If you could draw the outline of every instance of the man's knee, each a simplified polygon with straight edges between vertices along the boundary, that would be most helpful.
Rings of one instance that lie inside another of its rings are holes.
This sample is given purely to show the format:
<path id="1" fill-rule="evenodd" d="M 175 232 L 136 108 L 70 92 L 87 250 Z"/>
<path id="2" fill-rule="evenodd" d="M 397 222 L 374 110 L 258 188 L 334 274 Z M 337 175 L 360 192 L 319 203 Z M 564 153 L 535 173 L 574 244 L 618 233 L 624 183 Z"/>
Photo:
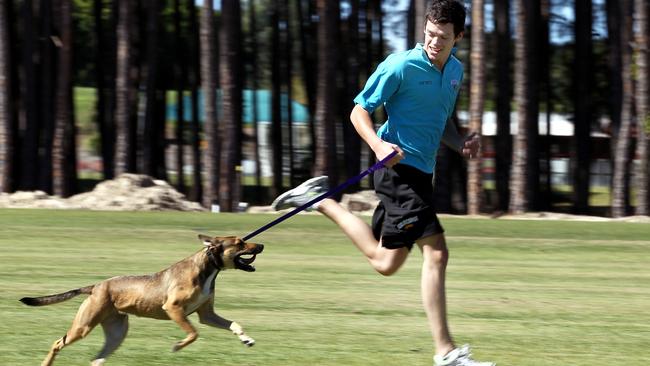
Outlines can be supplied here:
<path id="1" fill-rule="evenodd" d="M 446 246 L 445 247 L 438 249 L 434 249 L 431 253 L 429 257 L 429 260 L 430 264 L 436 267 L 446 267 L 449 260 L 449 252 Z"/>
<path id="2" fill-rule="evenodd" d="M 437 234 L 421 239 L 417 242 L 423 253 L 425 263 L 433 267 L 440 268 L 446 267 L 449 259 L 449 253 L 444 236 L 443 234 Z"/>
<path id="3" fill-rule="evenodd" d="M 401 265 L 397 265 L 394 263 L 379 263 L 374 265 L 375 270 L 379 273 L 384 276 L 390 276 L 394 274 L 399 270 L 400 266 Z"/>
<path id="4" fill-rule="evenodd" d="M 405 261 L 409 253 L 408 249 L 404 247 L 396 249 L 389 249 L 383 248 L 380 243 L 374 256 L 371 260 L 372 265 L 376 271 L 384 276 L 390 276 L 396 273 L 401 267 Z"/>

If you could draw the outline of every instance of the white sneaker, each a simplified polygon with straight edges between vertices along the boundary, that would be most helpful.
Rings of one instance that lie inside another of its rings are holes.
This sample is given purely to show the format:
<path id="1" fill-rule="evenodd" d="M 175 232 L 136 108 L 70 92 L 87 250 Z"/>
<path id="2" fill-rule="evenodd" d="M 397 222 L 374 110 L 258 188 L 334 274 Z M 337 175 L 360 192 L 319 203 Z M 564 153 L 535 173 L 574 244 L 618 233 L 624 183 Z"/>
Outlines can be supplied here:
<path id="1" fill-rule="evenodd" d="M 496 366 L 496 364 L 491 362 L 479 362 L 472 359 L 471 358 L 470 348 L 467 344 L 459 348 L 456 348 L 444 356 L 436 355 L 434 357 L 434 366 Z"/>
<path id="2" fill-rule="evenodd" d="M 311 178 L 294 188 L 282 194 L 275 199 L 271 205 L 273 209 L 277 211 L 293 207 L 299 207 L 307 203 L 322 194 L 328 191 L 329 187 L 327 176 L 321 176 L 319 177 Z M 318 202 L 308 208 L 307 210 L 313 210 L 317 208 Z"/>

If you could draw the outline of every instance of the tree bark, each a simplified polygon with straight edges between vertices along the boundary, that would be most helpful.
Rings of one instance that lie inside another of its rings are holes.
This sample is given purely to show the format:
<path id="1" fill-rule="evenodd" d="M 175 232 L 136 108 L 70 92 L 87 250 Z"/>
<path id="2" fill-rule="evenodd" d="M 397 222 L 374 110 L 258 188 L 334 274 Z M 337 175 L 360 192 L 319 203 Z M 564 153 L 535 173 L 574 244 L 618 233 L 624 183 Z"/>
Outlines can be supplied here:
<path id="1" fill-rule="evenodd" d="M 39 134 L 39 127 L 37 83 L 37 66 L 35 62 L 38 58 L 36 43 L 35 24 L 33 11 L 32 0 L 24 0 L 21 7 L 21 17 L 23 41 L 22 46 L 22 79 L 20 84 L 22 108 L 20 113 L 21 124 L 20 155 L 21 163 L 18 169 L 20 173 L 20 190 L 33 190 L 37 189 L 38 166 Z"/>
<path id="2" fill-rule="evenodd" d="M 12 97 L 13 92 L 12 85 L 12 54 L 10 45 L 11 39 L 10 27 L 11 13 L 13 6 L 12 1 L 8 0 L 0 0 L 0 193 L 4 192 L 8 193 L 14 191 L 14 153 L 15 127 L 14 112 L 12 106 Z"/>
<path id="3" fill-rule="evenodd" d="M 182 193 L 186 193 L 186 188 L 184 172 L 184 147 L 185 143 L 184 134 L 185 119 L 184 98 L 185 78 L 188 73 L 186 53 L 187 48 L 184 45 L 183 29 L 181 24 L 182 20 L 182 16 L 180 0 L 174 0 L 174 22 L 175 46 L 177 54 L 174 68 L 176 87 L 176 124 L 175 129 L 176 151 L 176 170 L 177 174 L 176 181 L 176 189 Z"/>
<path id="4" fill-rule="evenodd" d="M 109 85 L 112 72 L 109 72 L 110 66 L 106 65 L 111 53 L 107 51 L 106 36 L 102 18 L 103 4 L 103 0 L 95 0 L 94 5 L 95 35 L 97 46 L 95 63 L 96 71 L 96 88 L 97 92 L 96 113 L 96 121 L 100 137 L 100 149 L 102 160 L 102 170 L 104 179 L 112 179 L 114 172 L 115 130 L 112 113 L 111 102 L 113 92 Z"/>
<path id="5" fill-rule="evenodd" d="M 133 129 L 131 125 L 132 107 L 131 95 L 132 95 L 130 74 L 132 59 L 131 61 L 132 51 L 131 28 L 133 23 L 134 9 L 130 0 L 118 0 L 118 5 L 117 43 L 116 88 L 116 110 L 115 114 L 116 128 L 115 161 L 115 176 L 128 172 L 135 172 L 133 151 L 134 151 L 132 144 L 134 140 Z"/>
<path id="6" fill-rule="evenodd" d="M 240 177 L 241 173 L 242 111 L 242 89 L 243 81 L 241 65 L 243 61 L 242 52 L 240 41 L 242 37 L 241 24 L 241 12 L 239 0 L 222 0 L 222 18 L 220 36 L 220 78 L 222 94 L 222 125 L 221 134 L 223 138 L 221 146 L 221 152 L 219 198 L 219 204 L 222 211 L 233 212 L 237 210 L 241 185 Z"/>
<path id="7" fill-rule="evenodd" d="M 637 141 L 636 152 L 639 162 L 634 173 L 634 178 L 636 190 L 636 215 L 650 215 L 649 199 L 650 199 L 648 186 L 650 183 L 649 154 L 650 114 L 648 109 L 649 97 L 650 92 L 648 86 L 650 69 L 649 65 L 650 51 L 650 27 L 648 26 L 650 6 L 646 0 L 635 0 L 635 11 L 637 27 L 636 42 L 636 62 L 637 76 L 635 96 L 636 97 Z"/>
<path id="8" fill-rule="evenodd" d="M 213 0 L 205 0 L 203 6 L 201 13 L 200 31 L 201 39 L 201 75 L 205 109 L 205 121 L 204 128 L 206 144 L 203 157 L 206 178 L 204 182 L 203 193 L 203 203 L 205 207 L 211 207 L 212 203 L 216 201 L 219 184 L 219 161 L 218 156 L 220 149 L 220 142 L 217 121 L 216 88 L 216 40 L 214 32 Z"/>
<path id="9" fill-rule="evenodd" d="M 274 197 L 280 194 L 283 190 L 283 160 L 282 127 L 281 102 L 282 84 L 281 74 L 280 51 L 281 39 L 279 26 L 279 0 L 273 0 L 271 3 L 271 12 L 270 16 L 271 26 L 271 73 L 271 129 L 270 133 L 272 166 L 272 176 L 271 195 Z"/>
<path id="10" fill-rule="evenodd" d="M 160 91 L 158 87 L 158 72 L 159 68 L 158 51 L 158 44 L 159 22 L 160 13 L 158 0 L 146 0 L 147 21 L 146 64 L 145 116 L 144 121 L 144 126 L 142 134 L 142 158 L 140 171 L 150 176 L 158 178 L 162 178 L 158 168 L 160 156 L 158 145 L 164 143 L 158 139 L 159 120 L 157 104 Z"/>
<path id="11" fill-rule="evenodd" d="M 536 1 L 517 0 L 517 17 L 515 55 L 515 100 L 517 105 L 518 127 L 513 149 L 513 162 L 510 181 L 510 212 L 515 213 L 523 213 L 530 210 L 535 206 L 534 198 L 537 192 L 535 181 L 538 177 L 538 161 L 535 153 L 537 132 L 538 116 L 537 95 L 535 81 L 536 70 L 533 51 L 535 39 L 534 34 L 534 27 L 529 26 L 535 22 L 535 15 Z"/>
<path id="12" fill-rule="evenodd" d="M 471 65 L 470 106 L 470 114 L 469 129 L 470 133 L 474 133 L 481 134 L 482 122 L 484 108 L 485 94 L 485 49 L 484 4 L 483 0 L 477 0 L 472 3 L 471 54 L 470 53 Z M 482 155 L 480 151 L 475 159 L 470 159 L 468 163 L 468 179 L 467 183 L 468 199 L 468 214 L 472 215 L 476 215 L 480 213 L 482 200 L 482 177 L 481 173 Z"/>
<path id="13" fill-rule="evenodd" d="M 190 197 L 193 201 L 202 202 L 203 192 L 201 155 L 200 144 L 201 143 L 200 136 L 199 109 L 198 110 L 199 96 L 198 90 L 200 86 L 200 67 L 201 53 L 199 43 L 199 30 L 197 16 L 196 5 L 194 0 L 187 0 L 186 6 L 189 8 L 190 36 L 189 42 L 190 46 L 189 56 L 191 61 L 190 72 L 190 82 L 192 86 L 191 99 L 191 113 L 192 117 L 191 128 L 192 162 L 193 169 L 192 178 L 192 189 Z"/>
<path id="14" fill-rule="evenodd" d="M 336 69 L 338 57 L 338 35 L 337 31 L 339 12 L 339 3 L 335 0 L 319 0 L 317 3 L 320 21 L 318 29 L 318 46 L 319 50 L 318 63 L 317 96 L 315 120 L 316 124 L 316 155 L 313 176 L 328 175 L 332 184 L 337 183 L 336 158 L 336 131 L 335 116 L 330 112 L 336 110 L 336 78 L 332 76 L 337 74 Z"/>
<path id="15" fill-rule="evenodd" d="M 509 0 L 495 0 L 494 6 L 495 16 L 496 44 L 497 90 L 496 94 L 497 134 L 495 140 L 495 149 L 497 205 L 497 209 L 501 211 L 507 211 L 510 191 L 509 186 L 509 180 L 512 158 L 512 139 L 510 126 L 511 120 L 510 116 L 512 92 L 510 67 L 511 63 L 511 48 L 509 4 Z"/>
<path id="16" fill-rule="evenodd" d="M 592 62 L 593 58 L 592 49 L 592 0 L 575 0 L 575 7 L 576 20 L 575 25 L 575 45 L 576 49 L 573 68 L 574 72 L 574 134 L 572 150 L 574 151 L 573 158 L 573 209 L 575 214 L 587 214 L 589 209 L 590 168 L 591 164 L 591 140 L 590 136 L 592 115 L 591 96 L 593 73 Z"/>
<path id="17" fill-rule="evenodd" d="M 631 0 L 620 0 L 619 4 L 622 23 L 620 38 L 621 53 L 622 59 L 621 75 L 623 88 L 621 109 L 620 126 L 615 149 L 612 203 L 612 217 L 621 217 L 628 214 L 629 198 L 629 172 L 631 160 L 630 151 L 630 136 L 633 113 L 633 95 L 632 64 L 632 50 L 630 44 L 632 40 L 632 23 Z"/>
<path id="18" fill-rule="evenodd" d="M 68 197 L 76 192 L 76 167 L 75 128 L 72 104 L 72 31 L 72 0 L 60 0 L 60 42 L 58 62 L 58 71 L 56 101 L 56 113 L 53 146 L 53 188 L 54 194 L 63 197 Z"/>
<path id="19" fill-rule="evenodd" d="M 250 55 L 248 56 L 251 64 L 250 73 L 252 89 L 251 98 L 253 141 L 253 156 L 255 164 L 255 202 L 260 202 L 262 198 L 262 179 L 259 139 L 259 128 L 258 121 L 259 117 L 258 110 L 258 101 L 257 97 L 259 87 L 257 61 L 257 53 L 255 50 L 258 40 L 257 35 L 258 30 L 257 23 L 255 0 L 249 0 L 249 29 L 251 44 L 253 49 Z M 300 8 L 300 1 L 295 2 Z"/>

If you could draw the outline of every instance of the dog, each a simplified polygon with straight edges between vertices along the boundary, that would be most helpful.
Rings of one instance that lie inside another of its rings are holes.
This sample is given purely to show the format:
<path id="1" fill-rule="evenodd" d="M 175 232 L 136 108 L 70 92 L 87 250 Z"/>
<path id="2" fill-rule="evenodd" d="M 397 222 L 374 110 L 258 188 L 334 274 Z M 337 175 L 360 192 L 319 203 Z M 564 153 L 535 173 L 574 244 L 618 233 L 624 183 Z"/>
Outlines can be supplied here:
<path id="1" fill-rule="evenodd" d="M 32 306 L 43 306 L 65 301 L 81 294 L 90 294 L 81 305 L 70 328 L 64 336 L 54 342 L 41 366 L 51 366 L 55 357 L 64 347 L 88 335 L 96 325 L 101 324 L 105 334 L 105 342 L 103 348 L 91 363 L 92 366 L 104 365 L 105 359 L 118 348 L 126 336 L 128 327 L 128 314 L 164 320 L 173 320 L 188 334 L 185 338 L 173 345 L 172 352 L 179 351 L 197 339 L 198 332 L 188 319 L 189 315 L 196 312 L 201 323 L 232 331 L 245 346 L 254 346 L 255 340 L 247 335 L 239 324 L 221 317 L 213 311 L 215 280 L 221 270 L 238 269 L 248 272 L 256 271 L 252 264 L 257 256 L 264 248 L 263 244 L 246 243 L 237 237 L 212 237 L 198 235 L 205 247 L 196 253 L 161 271 L 150 275 L 113 277 L 96 284 L 53 295 L 32 298 L 28 296 L 19 300 L 25 304 Z"/>

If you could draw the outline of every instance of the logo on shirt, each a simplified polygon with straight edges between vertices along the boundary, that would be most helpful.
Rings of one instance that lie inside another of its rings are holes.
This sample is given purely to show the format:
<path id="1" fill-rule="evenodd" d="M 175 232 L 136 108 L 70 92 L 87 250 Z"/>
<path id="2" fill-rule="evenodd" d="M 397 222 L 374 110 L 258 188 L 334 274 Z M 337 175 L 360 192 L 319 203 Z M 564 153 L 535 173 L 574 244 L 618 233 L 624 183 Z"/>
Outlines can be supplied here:
<path id="1" fill-rule="evenodd" d="M 451 86 L 455 89 L 454 90 L 458 91 L 458 90 L 460 86 L 459 80 L 455 79 L 452 79 L 450 82 Z"/>

